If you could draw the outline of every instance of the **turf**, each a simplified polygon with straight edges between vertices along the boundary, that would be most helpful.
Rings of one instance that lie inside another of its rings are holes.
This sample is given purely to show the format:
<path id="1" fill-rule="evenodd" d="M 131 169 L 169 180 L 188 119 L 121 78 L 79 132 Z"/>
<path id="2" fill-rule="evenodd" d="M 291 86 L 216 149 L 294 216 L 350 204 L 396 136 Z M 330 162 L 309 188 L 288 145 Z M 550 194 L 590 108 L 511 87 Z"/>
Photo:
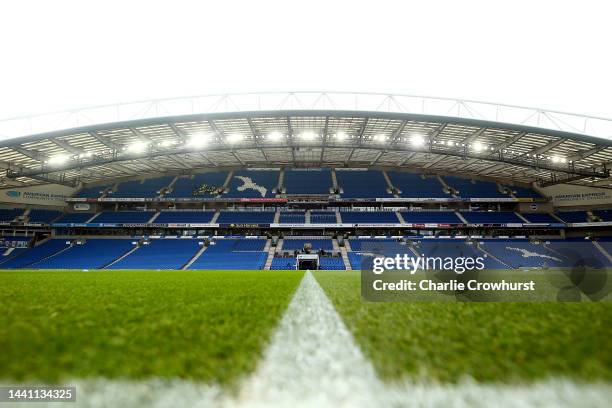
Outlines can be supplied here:
<path id="1" fill-rule="evenodd" d="M 483 382 L 522 382 L 551 377 L 563 377 L 587 381 L 597 380 L 612 381 L 612 306 L 609 302 L 593 303 L 435 303 L 414 302 L 374 303 L 363 301 L 360 296 L 360 280 L 358 272 L 335 272 L 317 271 L 315 275 L 365 353 L 370 358 L 381 377 L 389 381 L 404 379 L 455 382 L 468 377 Z"/>
<path id="2" fill-rule="evenodd" d="M 0 276 L 0 380 L 36 380 L 51 382 L 63 379 L 96 377 L 111 378 L 181 378 L 229 384 L 254 369 L 261 353 L 284 311 L 302 276 L 300 272 L 252 271 L 136 271 L 86 272 L 63 271 L 51 272 L 21 271 L 17 272 L 1 271 Z"/>

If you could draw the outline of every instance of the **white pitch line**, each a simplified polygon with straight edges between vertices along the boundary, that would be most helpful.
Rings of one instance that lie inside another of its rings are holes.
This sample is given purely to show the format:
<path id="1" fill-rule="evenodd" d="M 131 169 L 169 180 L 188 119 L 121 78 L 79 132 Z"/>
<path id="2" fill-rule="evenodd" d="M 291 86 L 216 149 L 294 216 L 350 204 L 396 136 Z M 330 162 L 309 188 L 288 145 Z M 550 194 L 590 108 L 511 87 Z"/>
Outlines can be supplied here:
<path id="1" fill-rule="evenodd" d="M 65 383 L 77 386 L 77 403 L 35 403 L 30 406 L 106 408 L 110 406 L 167 408 L 174 407 L 221 407 L 225 408 L 294 407 L 439 407 L 568 407 L 593 408 L 607 406 L 612 398 L 612 386 L 608 383 L 580 383 L 563 379 L 551 379 L 528 384 L 483 384 L 468 380 L 457 384 L 440 384 L 424 382 L 385 384 L 378 378 L 372 365 L 364 356 L 323 290 L 310 272 L 306 272 L 255 372 L 243 382 L 236 396 L 219 386 L 181 380 L 171 381 L 156 380 L 136 381 L 106 380 L 78 380 Z"/>
<path id="2" fill-rule="evenodd" d="M 340 406 L 355 407 L 376 405 L 380 392 L 383 388 L 371 364 L 362 354 L 348 330 L 312 274 L 307 270 L 275 333 L 254 375 L 249 379 L 241 390 L 237 402 L 239 406 L 258 407 L 279 406 L 335 407 Z"/>

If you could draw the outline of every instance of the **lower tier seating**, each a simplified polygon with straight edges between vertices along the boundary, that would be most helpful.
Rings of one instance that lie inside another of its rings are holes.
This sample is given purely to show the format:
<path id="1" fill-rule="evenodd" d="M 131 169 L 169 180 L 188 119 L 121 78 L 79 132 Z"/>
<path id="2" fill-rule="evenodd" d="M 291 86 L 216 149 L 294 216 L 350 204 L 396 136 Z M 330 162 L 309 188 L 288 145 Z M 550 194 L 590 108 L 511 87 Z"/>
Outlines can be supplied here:
<path id="1" fill-rule="evenodd" d="M 146 244 L 142 245 L 132 253 L 109 267 L 108 269 L 181 269 L 202 247 L 198 244 L 202 241 L 195 239 L 155 239 Z"/>
<path id="2" fill-rule="evenodd" d="M 213 241 L 210 245 L 196 261 L 191 265 L 189 269 L 236 270 L 254 270 L 263 269 L 267 258 L 267 253 L 263 252 L 266 242 L 264 239 L 219 239 Z"/>

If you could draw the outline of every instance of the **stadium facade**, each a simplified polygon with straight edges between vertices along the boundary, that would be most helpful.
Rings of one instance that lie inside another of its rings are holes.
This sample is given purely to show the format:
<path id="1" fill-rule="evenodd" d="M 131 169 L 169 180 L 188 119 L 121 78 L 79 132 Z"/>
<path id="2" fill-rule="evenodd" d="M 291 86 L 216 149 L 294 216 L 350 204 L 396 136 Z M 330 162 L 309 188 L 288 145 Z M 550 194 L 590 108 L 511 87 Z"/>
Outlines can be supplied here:
<path id="1" fill-rule="evenodd" d="M 567 126 L 552 128 L 542 123 L 511 123 L 474 113 L 475 107 L 464 101 L 454 101 L 460 108 L 445 115 L 393 110 L 387 95 L 375 110 L 322 108 L 320 100 L 330 96 L 322 93 L 315 104 L 290 109 L 286 102 L 273 109 L 246 110 L 226 101 L 226 111 L 153 116 L 8 137 L 0 143 L 0 188 L 2 244 L 1 269 L 295 269 L 298 255 L 317 254 L 318 269 L 359 269 L 371 243 L 390 243 L 418 255 L 448 254 L 458 256 L 485 255 L 488 269 L 573 266 L 575 259 L 566 255 L 575 250 L 603 267 L 612 265 L 612 183 L 608 168 L 612 162 L 612 140 L 596 133 L 585 117 L 582 131 L 568 131 Z M 560 113 L 537 111 L 534 115 L 567 125 Z"/>

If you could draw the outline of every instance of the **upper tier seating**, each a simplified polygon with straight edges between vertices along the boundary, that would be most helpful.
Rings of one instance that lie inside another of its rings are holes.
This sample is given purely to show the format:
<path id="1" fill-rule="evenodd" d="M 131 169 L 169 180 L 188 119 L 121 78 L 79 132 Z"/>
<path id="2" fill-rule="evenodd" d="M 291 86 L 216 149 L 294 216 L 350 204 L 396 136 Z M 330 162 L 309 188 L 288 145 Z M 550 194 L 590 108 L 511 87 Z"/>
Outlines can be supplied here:
<path id="1" fill-rule="evenodd" d="M 190 176 L 179 177 L 172 187 L 172 191 L 164 195 L 164 197 L 177 198 L 189 198 L 195 196 L 206 198 L 213 198 L 218 196 L 217 191 L 223 187 L 228 174 L 227 172 L 209 172 L 205 173 L 201 173 Z M 197 190 L 204 186 L 207 187 L 200 192 L 203 194 L 198 194 Z"/>
<path id="2" fill-rule="evenodd" d="M 474 181 L 462 178 L 451 176 L 444 176 L 443 178 L 446 184 L 458 191 L 458 196 L 462 198 L 509 198 L 510 196 L 500 192 L 496 183 L 487 181 Z"/>
<path id="3" fill-rule="evenodd" d="M 336 173 L 338 185 L 342 190 L 341 197 L 346 198 L 383 198 L 392 196 L 387 191 L 388 187 L 387 183 L 381 171 L 345 171 L 338 169 Z"/>
<path id="4" fill-rule="evenodd" d="M 596 210 L 592 212 L 594 213 L 593 214 L 598 217 L 603 221 L 605 222 L 609 222 L 612 221 L 612 210 Z"/>
<path id="5" fill-rule="evenodd" d="M 335 213 L 333 212 L 325 211 L 327 212 L 317 212 L 311 211 L 310 220 L 311 224 L 336 224 L 337 222 Z"/>
<path id="6" fill-rule="evenodd" d="M 351 238 L 349 242 L 351 250 L 355 252 L 368 251 L 379 246 L 387 248 L 397 249 L 401 253 L 405 252 L 406 246 L 398 242 L 397 239 L 387 238 Z"/>
<path id="7" fill-rule="evenodd" d="M 281 212 L 280 215 L 279 219 L 279 223 L 296 224 L 304 224 L 305 222 L 305 213 L 303 212 Z"/>
<path id="8" fill-rule="evenodd" d="M 54 221 L 57 223 L 86 223 L 89 219 L 93 217 L 94 213 L 67 213 L 60 218 Z"/>
<path id="9" fill-rule="evenodd" d="M 154 213 L 150 211 L 121 211 L 119 212 L 103 212 L 95 218 L 93 219 L 92 223 L 146 223 L 153 217 Z"/>
<path id="10" fill-rule="evenodd" d="M 201 248 L 199 239 L 155 239 L 146 244 L 141 246 L 132 253 L 109 267 L 108 269 L 181 269 Z"/>
<path id="11" fill-rule="evenodd" d="M 280 171 L 274 170 L 260 170 L 258 171 L 243 171 L 234 173 L 228 187 L 229 191 L 222 197 L 226 198 L 266 198 L 275 197 L 273 191 L 278 185 Z"/>
<path id="12" fill-rule="evenodd" d="M 559 220 L 556 219 L 549 214 L 545 213 L 523 213 L 522 216 L 532 223 L 559 223 Z"/>
<path id="13" fill-rule="evenodd" d="M 215 211 L 161 211 L 160 215 L 154 220 L 154 224 L 179 223 L 210 223 L 214 215 Z"/>
<path id="14" fill-rule="evenodd" d="M 517 223 L 524 223 L 524 221 L 520 218 L 513 212 L 496 212 L 480 211 L 478 212 L 474 211 L 472 212 L 461 212 L 461 215 L 471 224 L 494 224 Z"/>
<path id="15" fill-rule="evenodd" d="M 111 198 L 151 198 L 159 196 L 159 192 L 170 184 L 174 178 L 174 176 L 165 176 L 151 179 L 128 181 L 119 183 L 115 191 L 109 192 L 108 197 Z"/>
<path id="16" fill-rule="evenodd" d="M 113 186 L 113 184 L 104 184 L 106 185 L 101 185 L 90 187 L 92 186 L 85 187 L 80 190 L 76 193 L 74 197 L 81 198 L 97 198 L 101 197 L 103 191 L 107 190 Z"/>
<path id="17" fill-rule="evenodd" d="M 266 224 L 273 223 L 275 214 L 274 212 L 268 211 L 221 211 L 220 215 L 217 220 L 217 223 L 222 224 L 230 224 L 234 223 L 239 224 Z"/>
<path id="18" fill-rule="evenodd" d="M 284 238 L 282 250 L 285 251 L 302 250 L 306 243 L 310 243 L 313 251 L 317 251 L 321 249 L 327 251 L 332 251 L 333 249 L 332 239 L 300 239 Z"/>
<path id="19" fill-rule="evenodd" d="M 588 222 L 587 217 L 587 213 L 584 211 L 568 211 L 564 212 L 558 212 L 556 215 L 560 218 L 567 223 L 581 223 Z"/>
<path id="20" fill-rule="evenodd" d="M 520 198 L 542 198 L 542 197 L 538 192 L 531 188 L 520 187 L 516 186 L 505 186 L 507 187 L 511 190 L 512 190 L 515 197 Z"/>
<path id="21" fill-rule="evenodd" d="M 378 211 L 374 212 L 364 211 L 340 211 L 341 217 L 343 223 L 394 223 L 399 224 L 400 222 L 394 212 L 386 211 Z"/>
<path id="22" fill-rule="evenodd" d="M 406 223 L 413 224 L 433 223 L 442 224 L 464 224 L 457 216 L 454 211 L 402 211 L 401 213 L 402 217 Z"/>
<path id="23" fill-rule="evenodd" d="M 36 223 L 49 223 L 58 218 L 62 213 L 59 211 L 51 210 L 34 209 L 30 211 L 28 218 L 29 222 Z"/>
<path id="24" fill-rule="evenodd" d="M 132 241 L 128 239 L 87 239 L 85 243 L 81 244 L 76 244 L 64 251 L 39 262 L 30 265 L 30 267 L 38 269 L 95 269 L 102 268 L 127 252 L 133 247 Z M 57 239 L 63 242 L 65 247 L 66 239 Z"/>
<path id="25" fill-rule="evenodd" d="M 287 194 L 320 194 L 329 195 L 330 188 L 332 187 L 331 171 L 328 169 L 322 169 L 320 170 L 285 170 L 284 175 L 284 186 Z"/>
<path id="26" fill-rule="evenodd" d="M 251 239 L 243 238 L 241 239 L 222 239 L 214 240 L 211 244 L 193 264 L 188 268 L 195 270 L 201 269 L 222 270 L 254 270 L 263 269 L 267 258 L 267 253 L 263 251 L 266 243 L 266 239 Z"/>
<path id="27" fill-rule="evenodd" d="M 400 197 L 417 198 L 447 198 L 451 197 L 450 194 L 443 191 L 443 186 L 435 176 L 429 176 L 424 179 L 418 174 L 404 172 L 388 171 L 387 173 L 393 186 L 401 190 Z"/>
<path id="28" fill-rule="evenodd" d="M 17 216 L 20 216 L 24 213 L 24 209 L 12 208 L 14 209 L 0 209 L 0 222 L 9 222 L 14 220 Z"/>
<path id="29" fill-rule="evenodd" d="M 4 268 L 23 268 L 28 266 L 63 249 L 67 248 L 66 240 L 62 239 L 51 239 L 35 247 L 31 248 L 20 255 L 6 262 L 1 266 Z"/>

